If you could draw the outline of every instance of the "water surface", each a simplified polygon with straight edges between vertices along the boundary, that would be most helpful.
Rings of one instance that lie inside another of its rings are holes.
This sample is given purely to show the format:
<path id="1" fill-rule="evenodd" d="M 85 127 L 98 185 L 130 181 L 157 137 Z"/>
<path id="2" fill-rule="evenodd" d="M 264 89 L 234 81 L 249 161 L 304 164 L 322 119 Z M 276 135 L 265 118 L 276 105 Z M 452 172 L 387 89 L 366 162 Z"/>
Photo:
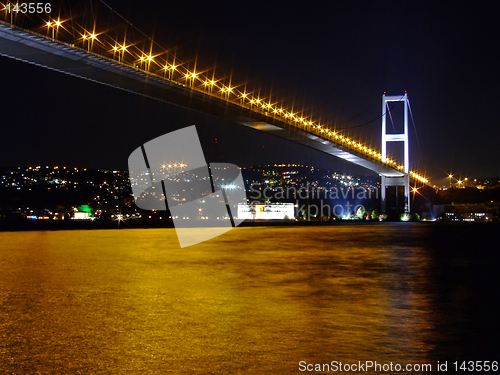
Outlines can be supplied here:
<path id="1" fill-rule="evenodd" d="M 431 363 L 460 360 L 498 360 L 497 316 L 498 250 L 495 246 L 497 227 L 491 225 L 443 226 L 404 224 L 237 228 L 206 243 L 180 249 L 173 229 L 140 229 L 65 231 L 0 232 L 0 370 L 9 373 L 75 373 L 278 374 L 299 373 L 299 362 L 316 363 L 374 361 L 381 363 Z"/>

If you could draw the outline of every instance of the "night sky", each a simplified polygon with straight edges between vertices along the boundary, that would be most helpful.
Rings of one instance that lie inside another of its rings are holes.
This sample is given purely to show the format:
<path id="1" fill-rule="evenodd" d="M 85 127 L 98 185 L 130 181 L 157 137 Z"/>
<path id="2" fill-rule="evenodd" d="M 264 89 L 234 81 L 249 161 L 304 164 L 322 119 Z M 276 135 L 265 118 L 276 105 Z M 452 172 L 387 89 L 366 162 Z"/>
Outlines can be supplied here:
<path id="1" fill-rule="evenodd" d="M 299 7 L 287 2 L 140 2 L 107 0 L 109 5 L 166 48 L 173 50 L 179 58 L 192 64 L 197 55 L 198 68 L 215 66 L 221 77 L 231 75 L 234 84 L 245 84 L 283 99 L 299 108 L 311 109 L 321 118 L 380 149 L 381 97 L 384 90 L 389 95 L 398 95 L 408 91 L 418 136 L 418 141 L 410 121 L 411 168 L 424 172 L 436 184 L 445 184 L 448 172 L 470 178 L 500 176 L 499 150 L 500 130 L 497 111 L 500 97 L 496 88 L 499 82 L 497 50 L 499 43 L 498 6 L 473 3 L 404 1 L 303 2 Z M 2 72 L 0 166 L 51 165 L 55 164 L 93 168 L 126 169 L 129 154 L 142 143 L 173 130 L 195 124 L 201 137 L 207 161 L 227 161 L 241 166 L 293 162 L 355 173 L 371 173 L 335 158 L 244 127 L 40 68 L 1 57 L 0 66 Z M 392 155 L 402 154 L 402 147 L 391 146 Z M 400 115 L 395 119 L 397 127 L 403 123 Z"/>

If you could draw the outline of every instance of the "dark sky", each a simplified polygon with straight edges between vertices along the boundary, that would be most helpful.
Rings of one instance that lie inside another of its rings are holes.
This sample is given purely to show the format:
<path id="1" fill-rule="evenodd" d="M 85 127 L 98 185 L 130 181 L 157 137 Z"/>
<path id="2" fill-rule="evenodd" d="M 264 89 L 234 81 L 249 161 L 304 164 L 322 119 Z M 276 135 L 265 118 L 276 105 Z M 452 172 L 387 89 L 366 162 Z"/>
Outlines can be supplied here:
<path id="1" fill-rule="evenodd" d="M 499 44 L 498 5 L 449 2 L 396 1 L 358 1 L 302 2 L 299 7 L 289 2 L 183 2 L 157 1 L 141 2 L 106 0 L 108 4 L 136 25 L 166 48 L 174 50 L 178 57 L 192 64 L 197 55 L 197 68 L 216 66 L 222 76 L 232 74 L 234 83 L 244 83 L 304 108 L 311 109 L 325 120 L 340 124 L 364 112 L 360 117 L 339 126 L 349 128 L 347 132 L 380 148 L 380 119 L 364 126 L 381 115 L 381 94 L 398 95 L 408 90 L 419 140 L 410 124 L 411 168 L 427 171 L 432 183 L 441 183 L 449 172 L 471 177 L 500 176 L 499 150 L 500 130 L 497 112 L 499 97 L 495 86 L 499 83 L 497 49 Z M 332 157 L 235 125 L 43 69 L 0 57 L 2 76 L 2 136 L 0 140 L 1 166 L 60 164 L 104 168 L 126 169 L 128 155 L 140 144 L 175 129 L 194 124 L 198 126 L 207 161 L 228 161 L 242 166 L 268 163 L 295 162 L 370 174 Z M 396 154 L 401 148 L 395 146 L 389 150 Z M 397 127 L 402 123 L 400 116 L 395 119 Z"/>

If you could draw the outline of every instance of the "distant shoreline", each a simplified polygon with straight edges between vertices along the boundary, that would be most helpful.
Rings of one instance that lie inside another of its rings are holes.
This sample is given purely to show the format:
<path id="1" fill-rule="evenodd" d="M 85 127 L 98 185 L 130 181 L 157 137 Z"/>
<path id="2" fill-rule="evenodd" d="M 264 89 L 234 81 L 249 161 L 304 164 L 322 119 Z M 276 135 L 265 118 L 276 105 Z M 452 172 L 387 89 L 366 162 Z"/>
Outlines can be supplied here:
<path id="1" fill-rule="evenodd" d="M 122 221 L 119 226 L 117 221 L 79 221 L 69 220 L 65 221 L 41 220 L 37 221 L 21 220 L 0 220 L 0 232 L 11 231 L 33 231 L 72 230 L 131 229 L 164 228 L 174 228 L 172 220 L 156 220 L 152 221 L 136 220 Z M 285 226 L 293 227 L 298 226 L 316 226 L 359 225 L 376 225 L 393 224 L 397 223 L 402 224 L 408 224 L 406 223 L 391 221 L 362 221 L 350 220 L 328 221 L 308 221 L 302 220 L 298 221 L 284 220 L 263 220 L 261 221 L 246 221 L 240 224 L 239 227 Z M 412 222 L 427 225 L 433 222 Z M 473 223 L 462 223 L 468 225 Z M 461 223 L 451 223 L 454 225 Z"/>

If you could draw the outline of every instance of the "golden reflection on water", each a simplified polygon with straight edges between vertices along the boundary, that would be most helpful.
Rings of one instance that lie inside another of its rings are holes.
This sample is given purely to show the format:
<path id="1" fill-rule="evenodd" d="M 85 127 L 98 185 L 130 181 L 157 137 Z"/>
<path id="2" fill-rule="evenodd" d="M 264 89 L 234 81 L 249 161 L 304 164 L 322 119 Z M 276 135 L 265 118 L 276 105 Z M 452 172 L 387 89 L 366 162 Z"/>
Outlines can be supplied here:
<path id="1" fill-rule="evenodd" d="M 436 316 L 433 312 L 434 295 L 428 275 L 432 260 L 419 242 L 423 228 L 396 226 L 270 227 L 237 228 L 220 237 L 191 247 L 180 249 L 173 229 L 144 229 L 38 232 L 1 232 L 0 269 L 0 366 L 9 371 L 36 370 L 45 373 L 55 370 L 62 372 L 128 372 L 171 371 L 175 373 L 298 373 L 298 361 L 313 363 L 376 361 L 380 363 L 430 363 Z M 394 241 L 402 232 L 405 241 Z"/>

